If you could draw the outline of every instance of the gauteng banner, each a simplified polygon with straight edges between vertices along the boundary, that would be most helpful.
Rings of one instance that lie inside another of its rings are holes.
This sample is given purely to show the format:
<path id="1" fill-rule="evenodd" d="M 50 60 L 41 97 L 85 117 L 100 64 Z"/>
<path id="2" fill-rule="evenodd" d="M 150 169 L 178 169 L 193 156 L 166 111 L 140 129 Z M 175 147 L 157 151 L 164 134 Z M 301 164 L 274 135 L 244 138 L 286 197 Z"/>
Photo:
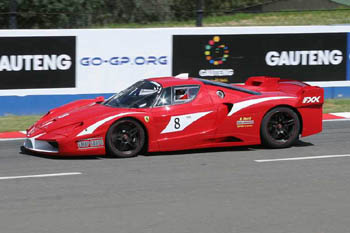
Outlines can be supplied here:
<path id="1" fill-rule="evenodd" d="M 75 87 L 76 83 L 76 67 L 75 63 L 76 57 L 76 38 L 73 36 L 59 36 L 43 37 L 0 37 L 0 72 L 1 76 L 0 89 L 26 89 L 49 88 L 60 88 Z"/>
<path id="2" fill-rule="evenodd" d="M 229 35 L 216 34 L 204 35 L 173 35 L 173 74 L 184 72 L 190 73 L 190 76 L 231 83 L 244 82 L 248 77 L 255 76 L 272 76 L 287 79 L 292 79 L 304 81 L 333 81 L 346 80 L 347 58 L 347 33 L 300 33 L 296 34 L 263 34 Z"/>

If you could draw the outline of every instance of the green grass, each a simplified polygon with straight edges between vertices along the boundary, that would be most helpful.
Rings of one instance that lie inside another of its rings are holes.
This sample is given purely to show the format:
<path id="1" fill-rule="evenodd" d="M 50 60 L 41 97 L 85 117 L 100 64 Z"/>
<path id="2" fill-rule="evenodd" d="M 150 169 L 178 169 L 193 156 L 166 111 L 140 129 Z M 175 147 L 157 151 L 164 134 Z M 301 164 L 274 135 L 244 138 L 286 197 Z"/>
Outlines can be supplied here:
<path id="1" fill-rule="evenodd" d="M 24 130 L 28 128 L 42 116 L 36 115 L 20 116 L 12 115 L 8 115 L 6 116 L 0 117 L 0 132 L 7 132 L 20 131 Z"/>
<path id="2" fill-rule="evenodd" d="M 42 116 L 38 115 L 18 116 L 13 115 L 10 115 L 6 116 L 0 117 L 0 132 L 5 132 L 20 131 L 24 130 L 28 128 Z M 350 112 L 350 99 L 327 99 L 323 107 L 324 113 L 346 112 Z"/>
<path id="3" fill-rule="evenodd" d="M 323 108 L 324 112 L 324 113 L 328 113 L 345 112 L 350 112 L 350 99 L 329 99 L 327 100 L 326 100 Z"/>
<path id="4" fill-rule="evenodd" d="M 306 11 L 290 11 L 266 13 L 239 13 L 227 15 L 203 17 L 203 26 L 211 27 L 212 26 L 273 26 L 296 25 L 322 25 L 345 24 L 350 23 L 350 8 L 340 8 L 342 9 L 330 10 Z M 123 24 L 109 24 L 101 26 L 97 25 L 94 27 L 99 28 L 101 27 L 106 28 L 137 28 L 182 27 L 193 27 L 195 24 L 195 20 L 189 20 L 185 21 L 177 21 L 157 22 L 142 24 L 131 23 Z"/>
<path id="5" fill-rule="evenodd" d="M 301 12 L 295 11 L 285 12 L 263 13 L 258 14 L 250 13 L 241 13 L 233 15 L 216 17 L 209 17 L 204 20 L 204 24 L 208 26 L 274 26 L 297 25 L 322 25 L 343 24 L 350 23 L 350 9 L 339 9 L 341 10 L 319 11 L 309 11 Z"/>

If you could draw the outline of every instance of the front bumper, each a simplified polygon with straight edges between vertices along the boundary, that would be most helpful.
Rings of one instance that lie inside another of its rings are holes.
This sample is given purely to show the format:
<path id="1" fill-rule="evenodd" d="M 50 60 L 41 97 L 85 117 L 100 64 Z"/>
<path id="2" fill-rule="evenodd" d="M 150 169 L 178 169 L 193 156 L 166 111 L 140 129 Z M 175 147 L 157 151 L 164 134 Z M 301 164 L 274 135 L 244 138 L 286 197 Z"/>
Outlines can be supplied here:
<path id="1" fill-rule="evenodd" d="M 28 138 L 25 141 L 21 149 L 24 153 L 28 152 L 28 153 L 32 152 L 36 153 L 49 155 L 68 156 L 74 156 L 97 155 L 105 155 L 106 152 L 104 144 L 103 142 L 103 146 L 95 147 L 91 146 L 87 148 L 79 148 L 78 143 L 82 141 L 87 141 L 90 139 L 84 139 L 78 140 L 74 138 L 66 138 L 50 137 L 52 136 L 46 137 L 47 135 L 42 134 L 34 137 Z"/>
<path id="2" fill-rule="evenodd" d="M 34 138 L 27 138 L 24 143 L 24 148 L 31 151 L 48 153 L 52 153 L 56 154 L 60 152 L 59 151 L 58 143 L 54 141 L 51 141 L 37 140 L 36 137 Z"/>

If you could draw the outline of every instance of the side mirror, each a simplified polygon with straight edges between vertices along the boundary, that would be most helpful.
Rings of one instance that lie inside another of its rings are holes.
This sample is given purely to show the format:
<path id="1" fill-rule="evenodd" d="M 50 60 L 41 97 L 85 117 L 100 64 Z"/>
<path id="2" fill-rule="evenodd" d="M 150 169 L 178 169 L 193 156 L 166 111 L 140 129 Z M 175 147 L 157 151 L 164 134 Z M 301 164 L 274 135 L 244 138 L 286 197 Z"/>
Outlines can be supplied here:
<path id="1" fill-rule="evenodd" d="M 102 96 L 99 96 L 95 98 L 95 102 L 98 103 L 102 102 L 106 99 Z"/>

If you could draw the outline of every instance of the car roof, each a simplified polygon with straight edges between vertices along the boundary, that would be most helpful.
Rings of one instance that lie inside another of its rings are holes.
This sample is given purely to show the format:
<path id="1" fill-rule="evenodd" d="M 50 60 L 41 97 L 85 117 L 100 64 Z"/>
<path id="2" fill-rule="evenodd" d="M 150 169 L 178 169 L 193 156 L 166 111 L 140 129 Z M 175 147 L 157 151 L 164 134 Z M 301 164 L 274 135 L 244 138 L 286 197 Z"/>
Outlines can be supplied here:
<path id="1" fill-rule="evenodd" d="M 203 85 L 203 83 L 197 79 L 193 78 L 185 78 L 167 77 L 160 77 L 156 78 L 151 78 L 147 80 L 158 82 L 157 83 L 161 84 L 163 88 L 165 88 L 171 86 L 191 85 Z"/>
<path id="2" fill-rule="evenodd" d="M 226 83 L 222 83 L 208 80 L 195 78 L 188 78 L 168 77 L 161 77 L 157 78 L 151 78 L 147 80 L 158 82 L 156 83 L 158 83 L 164 88 L 172 86 L 191 85 L 204 85 L 202 84 L 208 85 L 215 86 L 228 89 L 246 93 L 254 95 L 261 95 L 261 93 L 253 90 L 248 89 L 238 86 L 231 85 Z"/>

